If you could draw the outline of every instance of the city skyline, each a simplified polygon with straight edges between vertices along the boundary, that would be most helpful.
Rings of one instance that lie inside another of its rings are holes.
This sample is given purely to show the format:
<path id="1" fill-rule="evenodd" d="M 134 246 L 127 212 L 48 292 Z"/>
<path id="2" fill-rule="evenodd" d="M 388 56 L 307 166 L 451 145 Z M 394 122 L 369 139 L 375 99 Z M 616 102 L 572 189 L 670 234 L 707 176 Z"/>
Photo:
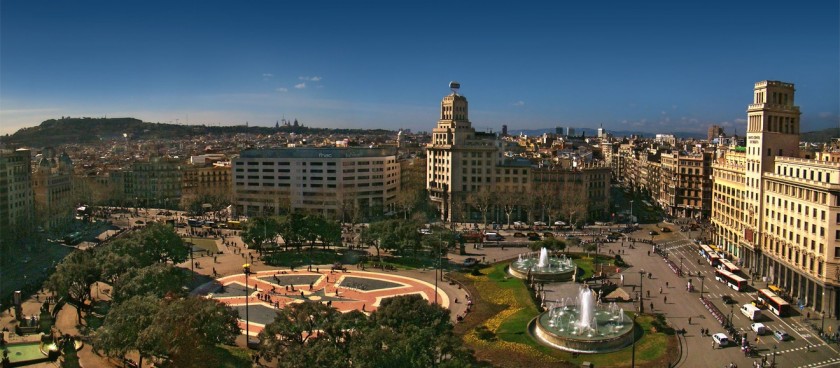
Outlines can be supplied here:
<path id="1" fill-rule="evenodd" d="M 308 126 L 431 130 L 439 117 L 439 100 L 450 80 L 460 81 L 471 106 L 470 119 L 476 129 L 541 129 L 566 126 L 655 133 L 703 132 L 712 124 L 722 125 L 727 133 L 744 134 L 748 86 L 759 80 L 782 80 L 796 84 L 804 132 L 840 125 L 840 43 L 837 2 L 790 8 L 775 2 L 754 5 L 649 3 L 645 4 L 575 4 L 470 8 L 460 3 L 442 6 L 381 3 L 349 4 L 231 4 L 205 1 L 200 9 L 187 4 L 83 2 L 4 2 L 0 7 L 0 105 L 1 135 L 60 116 L 133 117 L 149 122 L 232 125 L 273 126 L 279 119 L 297 119 Z"/>

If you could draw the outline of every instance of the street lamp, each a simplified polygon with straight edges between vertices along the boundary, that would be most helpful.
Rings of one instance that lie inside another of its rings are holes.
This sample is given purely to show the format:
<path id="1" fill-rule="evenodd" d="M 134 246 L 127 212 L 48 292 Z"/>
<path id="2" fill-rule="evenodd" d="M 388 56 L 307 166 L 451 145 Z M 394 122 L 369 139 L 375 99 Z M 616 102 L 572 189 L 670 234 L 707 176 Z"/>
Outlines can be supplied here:
<path id="1" fill-rule="evenodd" d="M 680 256 L 680 262 L 679 275 L 682 276 L 683 272 L 683 263 L 684 257 L 682 256 Z"/>
<path id="2" fill-rule="evenodd" d="M 248 346 L 250 341 L 249 328 L 249 299 L 250 295 L 249 291 L 248 282 L 249 274 L 251 273 L 250 264 L 246 263 L 242 265 L 245 276 L 245 290 L 246 312 L 246 349 Z"/>
<path id="3" fill-rule="evenodd" d="M 640 287 L 639 308 L 639 314 L 644 313 L 644 309 L 643 296 L 644 296 L 643 289 L 643 279 L 645 272 L 642 268 L 639 272 L 640 276 Z"/>
<path id="4" fill-rule="evenodd" d="M 633 210 L 633 206 L 634 200 L 630 200 L 630 206 L 631 204 L 630 213 L 630 217 L 629 221 L 631 225 L 634 223 Z"/>
<path id="5" fill-rule="evenodd" d="M 635 325 L 636 319 L 638 316 L 638 314 L 634 314 L 633 321 L 633 326 L 632 330 L 633 336 L 632 350 L 631 357 L 631 368 L 635 368 L 635 347 L 636 343 L 635 332 Z"/>
<path id="6" fill-rule="evenodd" d="M 701 289 L 700 296 L 701 300 L 703 298 L 704 282 L 705 276 L 701 274 L 697 276 L 701 279 Z"/>
<path id="7" fill-rule="evenodd" d="M 776 367 L 776 353 L 777 347 L 774 343 L 773 350 L 773 354 L 771 367 Z"/>

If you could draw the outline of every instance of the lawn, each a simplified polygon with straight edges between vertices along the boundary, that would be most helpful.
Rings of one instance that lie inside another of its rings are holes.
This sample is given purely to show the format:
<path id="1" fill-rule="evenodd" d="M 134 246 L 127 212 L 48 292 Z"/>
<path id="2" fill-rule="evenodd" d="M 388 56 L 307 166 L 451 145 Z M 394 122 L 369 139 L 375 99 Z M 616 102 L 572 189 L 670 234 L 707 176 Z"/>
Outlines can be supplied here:
<path id="1" fill-rule="evenodd" d="M 475 353 L 478 359 L 488 361 L 495 365 L 505 367 L 536 367 L 579 366 L 585 361 L 593 362 L 597 367 L 614 367 L 625 366 L 630 362 L 631 351 L 630 347 L 614 353 L 574 355 L 570 353 L 549 348 L 537 342 L 527 331 L 527 326 L 538 313 L 537 308 L 523 281 L 509 276 L 505 271 L 506 263 L 500 263 L 481 270 L 481 276 L 458 274 L 453 276 L 466 285 L 475 300 L 474 310 L 466 322 L 455 327 L 457 332 L 464 335 L 464 340 Z M 661 366 L 669 360 L 668 349 L 674 350 L 676 342 L 671 329 L 667 328 L 663 320 L 655 316 L 645 315 L 637 319 L 637 327 L 641 327 L 642 331 L 636 345 L 636 366 Z M 582 269 L 586 270 L 585 260 L 576 260 Z M 589 269 L 591 273 L 592 262 L 590 258 Z M 656 325 L 655 332 L 650 329 Z"/>
<path id="2" fill-rule="evenodd" d="M 288 251 L 274 251 L 266 254 L 262 257 L 266 264 L 278 267 L 304 267 L 308 265 L 329 265 L 338 262 L 344 265 L 353 264 L 357 264 L 364 257 L 363 253 L 358 251 L 344 250 L 337 251 L 333 250 L 313 249 L 307 247 L 299 251 L 293 249 Z"/>
<path id="3" fill-rule="evenodd" d="M 188 237 L 183 239 L 186 243 L 193 242 L 193 251 L 197 253 L 204 251 L 208 252 L 211 254 L 216 254 L 218 251 L 218 247 L 215 239 L 205 238 L 198 238 Z"/>

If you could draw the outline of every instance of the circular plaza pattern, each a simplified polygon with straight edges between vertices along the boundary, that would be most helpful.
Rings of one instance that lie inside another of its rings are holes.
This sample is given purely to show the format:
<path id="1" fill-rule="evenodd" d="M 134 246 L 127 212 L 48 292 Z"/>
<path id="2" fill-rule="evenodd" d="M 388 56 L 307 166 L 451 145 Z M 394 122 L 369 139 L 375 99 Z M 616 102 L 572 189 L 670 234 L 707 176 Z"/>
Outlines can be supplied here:
<path id="1" fill-rule="evenodd" d="M 247 277 L 248 294 L 249 333 L 255 337 L 268 323 L 273 321 L 277 310 L 291 304 L 309 301 L 328 304 L 342 313 L 357 310 L 368 313 L 377 309 L 383 299 L 403 295 L 416 294 L 431 302 L 435 300 L 435 289 L 434 285 L 424 281 L 391 273 L 384 273 L 352 270 L 346 272 L 323 270 L 316 272 L 283 269 L 254 272 Z M 224 303 L 239 311 L 240 319 L 239 324 L 241 329 L 245 331 L 246 291 L 246 274 L 236 274 L 217 279 L 216 289 L 207 295 Z M 437 302 L 444 308 L 449 308 L 449 297 L 439 288 Z"/>

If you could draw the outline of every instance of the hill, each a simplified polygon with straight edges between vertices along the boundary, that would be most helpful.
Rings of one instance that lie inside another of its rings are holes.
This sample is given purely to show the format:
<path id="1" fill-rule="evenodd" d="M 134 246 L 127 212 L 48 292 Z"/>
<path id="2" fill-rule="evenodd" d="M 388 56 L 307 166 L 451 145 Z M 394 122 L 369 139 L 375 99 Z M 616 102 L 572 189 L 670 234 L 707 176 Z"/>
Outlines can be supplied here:
<path id="1" fill-rule="evenodd" d="M 390 130 L 335 129 L 315 128 L 300 126 L 263 127 L 231 126 L 183 125 L 145 122 L 134 118 L 67 118 L 46 120 L 39 125 L 34 127 L 20 129 L 12 135 L 0 137 L 3 144 L 40 147 L 47 146 L 56 146 L 69 143 L 84 144 L 102 140 L 119 139 L 125 136 L 135 140 L 170 139 L 184 139 L 200 135 L 218 135 L 242 133 L 261 134 L 269 134 L 281 132 L 304 134 L 393 134 Z"/>
<path id="2" fill-rule="evenodd" d="M 815 143 L 830 142 L 831 139 L 840 137 L 840 128 L 828 128 L 823 130 L 801 133 L 800 141 L 807 142 Z"/>

